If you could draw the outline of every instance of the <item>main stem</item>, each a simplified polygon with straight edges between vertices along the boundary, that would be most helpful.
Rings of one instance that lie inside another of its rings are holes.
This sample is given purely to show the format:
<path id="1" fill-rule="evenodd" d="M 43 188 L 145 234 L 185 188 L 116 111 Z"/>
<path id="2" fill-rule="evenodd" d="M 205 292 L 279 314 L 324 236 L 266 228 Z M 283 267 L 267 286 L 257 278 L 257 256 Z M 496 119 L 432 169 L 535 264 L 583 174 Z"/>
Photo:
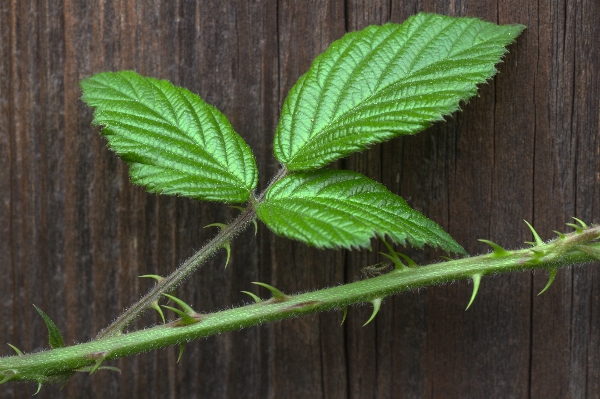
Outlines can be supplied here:
<path id="1" fill-rule="evenodd" d="M 185 343 L 191 340 L 306 314 L 344 308 L 355 303 L 373 302 L 375 314 L 383 298 L 396 293 L 437 284 L 470 278 L 478 282 L 481 277 L 486 275 L 544 268 L 552 272 L 560 267 L 600 260 L 600 225 L 565 235 L 554 241 L 531 248 L 513 251 L 508 251 L 494 246 L 494 252 L 482 256 L 464 258 L 421 267 L 401 267 L 389 273 L 374 278 L 297 295 L 284 295 L 280 293 L 268 300 L 241 307 L 198 316 L 195 324 L 183 325 L 180 320 L 156 327 L 63 348 L 23 355 L 0 358 L 0 382 L 24 380 L 36 381 L 40 383 L 64 381 L 79 369 L 94 365 L 98 366 L 104 361 L 132 355 L 158 348 Z"/>
<path id="2" fill-rule="evenodd" d="M 175 288 L 195 271 L 200 266 L 215 253 L 242 231 L 255 219 L 256 215 L 255 205 L 262 200 L 269 187 L 286 175 L 287 171 L 283 166 L 273 178 L 267 188 L 255 198 L 251 196 L 251 200 L 247 208 L 232 222 L 221 230 L 217 236 L 203 246 L 202 248 L 189 258 L 170 275 L 162 279 L 143 297 L 137 302 L 127 309 L 112 323 L 97 335 L 96 340 L 107 338 L 121 334 L 124 329 L 143 312 L 148 309 L 161 298 L 163 294 L 171 291 Z"/>

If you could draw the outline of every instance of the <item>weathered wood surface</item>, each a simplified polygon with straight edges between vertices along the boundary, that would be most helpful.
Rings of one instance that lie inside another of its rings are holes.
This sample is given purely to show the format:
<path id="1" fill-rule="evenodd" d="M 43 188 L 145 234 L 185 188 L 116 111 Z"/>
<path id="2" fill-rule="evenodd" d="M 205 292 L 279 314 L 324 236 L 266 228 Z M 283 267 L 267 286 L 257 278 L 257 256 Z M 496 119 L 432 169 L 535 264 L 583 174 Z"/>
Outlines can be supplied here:
<path id="1" fill-rule="evenodd" d="M 531 238 L 522 220 L 531 220 L 545 240 L 574 216 L 589 222 L 600 222 L 600 24 L 600 4 L 597 0 L 361 1 L 174 1 L 170 0 L 30 1 L 4 0 L 0 1 L 0 299 L 0 344 L 8 342 L 28 352 L 44 349 L 47 332 L 31 304 L 41 306 L 55 321 L 69 343 L 86 341 L 153 285 L 137 275 L 168 273 L 215 233 L 203 225 L 230 220 L 237 211 L 222 206 L 153 195 L 128 183 L 127 170 L 90 125 L 91 111 L 80 102 L 79 80 L 99 71 L 131 69 L 185 86 L 222 110 L 252 147 L 258 159 L 262 188 L 278 166 L 271 154 L 271 142 L 280 107 L 287 91 L 316 55 L 345 32 L 376 23 L 399 22 L 419 11 L 475 16 L 498 23 L 521 23 L 529 26 L 500 66 L 500 72 L 460 113 L 416 136 L 399 139 L 339 162 L 337 166 L 359 171 L 382 182 L 443 226 L 473 255 L 488 250 L 476 238 L 487 238 L 512 248 Z M 465 282 L 409 293 L 387 300 L 375 322 L 361 328 L 371 310 L 367 307 L 352 308 L 343 328 L 338 313 L 315 315 L 190 343 L 178 365 L 174 347 L 115 362 L 123 372 L 75 376 L 64 389 L 44 387 L 41 398 L 600 398 L 600 265 L 563 269 L 549 292 L 536 296 L 547 280 L 544 272 L 485 278 L 477 300 L 468 312 L 464 311 L 472 287 Z M 181 287 L 179 294 L 202 312 L 238 305 L 247 300 L 240 290 L 255 290 L 250 281 L 269 282 L 285 292 L 305 291 L 356 279 L 360 268 L 377 261 L 376 252 L 317 251 L 273 236 L 262 225 L 256 238 L 248 230 L 234 241 L 231 266 L 223 271 L 224 253 L 217 256 Z M 36 386 L 7 384 L 0 387 L 1 398 L 28 398 Z M 136 328 L 159 321 L 149 313 L 135 324 Z M 434 254 L 410 252 L 419 262 L 430 262 Z"/>

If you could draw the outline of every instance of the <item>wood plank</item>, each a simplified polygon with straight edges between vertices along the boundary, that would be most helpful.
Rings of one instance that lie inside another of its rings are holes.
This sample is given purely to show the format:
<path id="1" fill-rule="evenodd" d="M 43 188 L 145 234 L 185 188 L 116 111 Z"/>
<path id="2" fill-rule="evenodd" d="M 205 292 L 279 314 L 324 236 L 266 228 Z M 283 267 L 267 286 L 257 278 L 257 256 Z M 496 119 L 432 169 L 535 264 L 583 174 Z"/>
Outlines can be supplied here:
<path id="1" fill-rule="evenodd" d="M 86 341 L 154 284 L 139 274 L 167 274 L 217 232 L 202 225 L 232 220 L 238 211 L 224 206 L 150 194 L 130 184 L 126 166 L 108 148 L 91 123 L 91 110 L 80 101 L 79 80 L 101 70 L 131 69 L 187 87 L 224 112 L 253 149 L 258 162 L 261 189 L 278 169 L 271 144 L 282 102 L 293 83 L 334 39 L 372 23 L 399 22 L 420 10 L 455 15 L 477 16 L 500 23 L 524 23 L 529 28 L 510 49 L 497 77 L 481 87 L 480 94 L 455 115 L 416 136 L 398 139 L 335 163 L 334 167 L 356 170 L 378 180 L 446 228 L 472 254 L 488 251 L 476 238 L 488 238 L 513 249 L 531 236 L 521 220 L 531 220 L 545 240 L 573 216 L 599 223 L 600 195 L 600 85 L 599 2 L 589 1 L 402 1 L 247 2 L 135 0 L 12 2 L 0 6 L 0 77 L 0 135 L 0 268 L 1 316 L 0 342 L 9 342 L 26 351 L 41 350 L 47 343 L 45 326 L 30 304 L 41 306 L 64 332 L 67 343 Z M 468 312 L 463 311 L 471 292 L 468 281 L 388 298 L 374 322 L 362 328 L 372 309 L 368 306 L 350 308 L 345 326 L 339 327 L 341 315 L 333 311 L 189 343 L 179 364 L 175 347 L 115 362 L 124 372 L 75 376 L 61 392 L 57 387 L 43 387 L 43 397 L 202 398 L 308 397 L 313 398 L 600 397 L 600 294 L 600 275 L 593 265 L 562 270 L 550 291 L 537 298 L 548 277 L 543 273 L 484 278 L 478 298 Z M 204 313 L 250 301 L 240 290 L 268 295 L 249 282 L 262 280 L 290 293 L 332 285 L 360 278 L 360 269 L 379 260 L 377 243 L 372 252 L 318 251 L 273 235 L 262 225 L 256 238 L 250 228 L 234 241 L 230 266 L 223 271 L 225 255 L 222 251 L 177 290 L 180 297 Z M 4 384 L 1 397 L 30 398 L 35 386 Z M 436 252 L 407 250 L 407 254 L 423 264 L 438 258 Z M 157 314 L 149 312 L 131 325 L 132 330 L 160 322 Z"/>

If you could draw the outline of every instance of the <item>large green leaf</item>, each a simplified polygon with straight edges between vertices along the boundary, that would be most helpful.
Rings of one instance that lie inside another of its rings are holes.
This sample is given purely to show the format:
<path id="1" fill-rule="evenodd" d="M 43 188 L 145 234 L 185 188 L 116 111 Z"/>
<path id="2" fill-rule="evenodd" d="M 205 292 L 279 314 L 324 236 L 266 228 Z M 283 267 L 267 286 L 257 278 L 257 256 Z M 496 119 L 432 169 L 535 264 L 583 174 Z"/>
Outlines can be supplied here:
<path id="1" fill-rule="evenodd" d="M 93 124 L 105 126 L 102 132 L 115 152 L 130 165 L 130 173 L 133 182 L 147 187 L 150 192 L 181 195 L 203 200 L 226 202 L 245 202 L 257 184 L 257 169 L 255 160 L 249 147 L 234 130 L 224 115 L 215 108 L 207 104 L 198 96 L 185 89 L 173 85 L 167 81 L 143 77 L 132 71 L 123 71 L 116 73 L 108 72 L 97 74 L 82 81 L 83 100 L 95 109 Z"/>
<path id="2" fill-rule="evenodd" d="M 349 154 L 400 135 L 416 133 L 458 109 L 460 100 L 465 100 L 477 93 L 476 85 L 484 82 L 496 73 L 495 65 L 506 51 L 505 46 L 512 42 L 525 27 L 521 25 L 500 26 L 472 18 L 457 18 L 433 14 L 421 13 L 408 19 L 401 25 L 370 26 L 363 30 L 347 34 L 329 47 L 291 89 L 284 103 L 274 142 L 275 157 L 290 170 L 308 170 L 318 168 Z"/>
<path id="3" fill-rule="evenodd" d="M 412 245 L 421 247 L 426 244 L 441 248 L 449 252 L 464 253 L 464 249 L 435 223 L 408 206 L 402 198 L 392 193 L 382 185 L 360 174 L 350 171 L 328 170 L 312 171 L 288 175 L 273 185 L 268 191 L 263 202 L 257 206 L 257 216 L 275 233 L 318 247 L 368 247 L 373 236 L 389 236 L 392 240 L 404 244 L 406 240 Z"/>

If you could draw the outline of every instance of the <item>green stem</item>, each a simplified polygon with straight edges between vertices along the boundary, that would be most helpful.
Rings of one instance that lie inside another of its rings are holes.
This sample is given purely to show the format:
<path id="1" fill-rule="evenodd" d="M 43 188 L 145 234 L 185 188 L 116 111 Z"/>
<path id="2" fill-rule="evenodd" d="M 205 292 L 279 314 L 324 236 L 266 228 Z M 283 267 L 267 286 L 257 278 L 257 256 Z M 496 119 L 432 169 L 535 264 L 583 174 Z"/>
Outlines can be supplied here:
<path id="1" fill-rule="evenodd" d="M 498 247 L 492 253 L 420 267 L 398 269 L 377 277 L 348 284 L 297 295 L 282 296 L 250 305 L 199 316 L 197 323 L 183 326 L 179 320 L 160 326 L 77 345 L 24 355 L 0 358 L 0 373 L 5 381 L 32 380 L 40 383 L 65 380 L 78 369 L 100 364 L 103 360 L 111 360 L 167 346 L 181 344 L 191 340 L 306 314 L 336 309 L 343 309 L 352 304 L 368 302 L 379 304 L 381 299 L 393 294 L 437 284 L 486 275 L 544 268 L 549 270 L 580 263 L 597 261 L 600 257 L 600 227 L 596 226 L 565 235 L 553 241 L 526 249 L 506 251 Z"/>
<path id="2" fill-rule="evenodd" d="M 246 210 L 239 215 L 234 221 L 221 230 L 217 236 L 202 247 L 202 248 L 189 258 L 170 275 L 162 279 L 143 297 L 137 302 L 127 309 L 114 321 L 97 335 L 96 340 L 120 335 L 125 328 L 142 313 L 148 309 L 166 293 L 170 292 L 188 277 L 200 266 L 216 252 L 229 242 L 249 225 L 256 217 L 255 206 L 256 203 L 261 201 L 269 187 L 286 175 L 287 171 L 283 166 L 273 178 L 268 186 L 255 200 L 252 195 L 249 205 Z"/>

